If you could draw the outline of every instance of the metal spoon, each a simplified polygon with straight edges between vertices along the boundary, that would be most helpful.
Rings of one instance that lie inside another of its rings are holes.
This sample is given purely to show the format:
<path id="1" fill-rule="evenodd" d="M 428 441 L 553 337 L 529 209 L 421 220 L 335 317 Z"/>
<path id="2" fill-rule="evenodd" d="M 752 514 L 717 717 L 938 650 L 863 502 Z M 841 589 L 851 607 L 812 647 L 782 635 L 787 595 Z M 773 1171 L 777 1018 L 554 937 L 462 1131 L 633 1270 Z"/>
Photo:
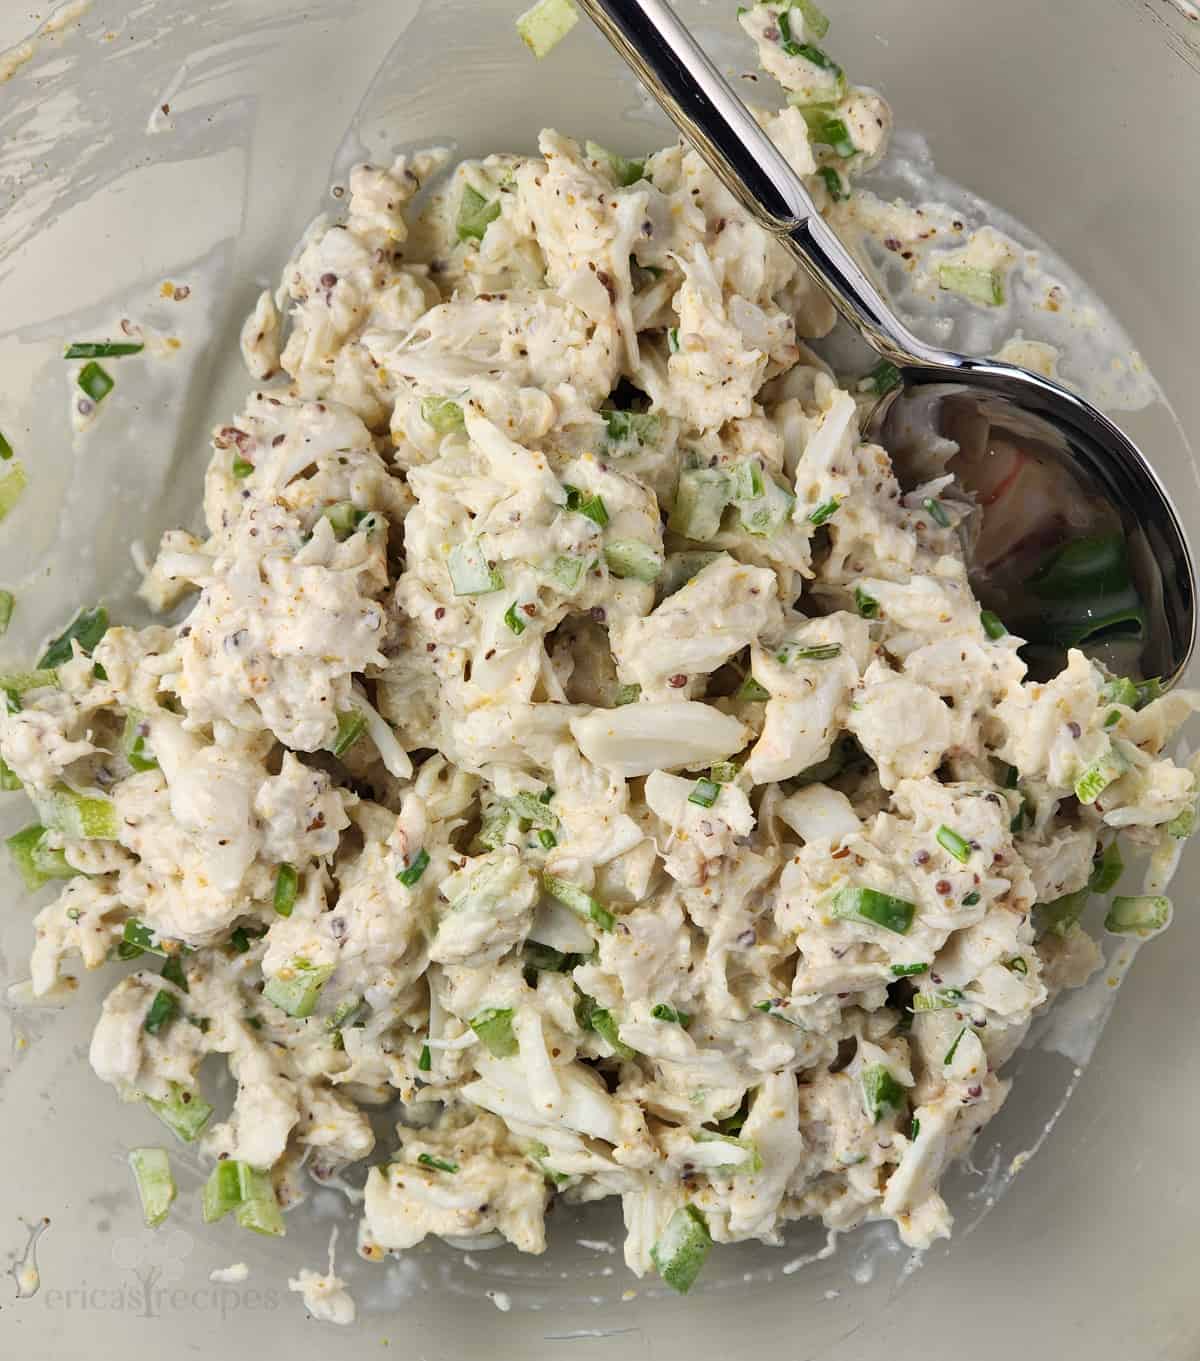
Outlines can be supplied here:
<path id="1" fill-rule="evenodd" d="M 1193 558 L 1173 503 L 1146 459 L 1121 430 L 1081 396 L 1044 377 L 1011 364 L 944 351 L 918 340 L 899 320 L 817 210 L 800 179 L 665 0 L 577 0 L 728 189 L 761 225 L 785 242 L 827 294 L 840 314 L 878 354 L 898 367 L 904 384 L 883 398 L 872 418 L 872 428 L 879 433 L 898 402 L 936 384 L 950 400 L 970 401 L 993 426 L 1035 446 L 1042 461 L 1059 461 L 1085 493 L 1103 499 L 1122 525 L 1131 573 L 1145 616 L 1140 669 L 1160 676 L 1164 687 L 1176 683 L 1190 659 L 1196 638 L 1196 582 Z"/>

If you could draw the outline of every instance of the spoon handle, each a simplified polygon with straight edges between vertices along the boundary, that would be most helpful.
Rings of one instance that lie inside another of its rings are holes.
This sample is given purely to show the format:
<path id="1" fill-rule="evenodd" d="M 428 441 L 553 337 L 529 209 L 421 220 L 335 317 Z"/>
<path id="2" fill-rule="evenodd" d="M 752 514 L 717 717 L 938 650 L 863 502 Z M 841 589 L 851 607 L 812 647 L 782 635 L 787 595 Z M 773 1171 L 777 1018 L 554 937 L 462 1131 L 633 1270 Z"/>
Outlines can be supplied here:
<path id="1" fill-rule="evenodd" d="M 880 353 L 901 364 L 916 359 L 930 365 L 953 364 L 954 358 L 918 340 L 900 323 L 862 269 L 816 209 L 803 182 L 665 0 L 577 0 L 726 187 L 764 227 L 786 241 L 841 314 Z"/>

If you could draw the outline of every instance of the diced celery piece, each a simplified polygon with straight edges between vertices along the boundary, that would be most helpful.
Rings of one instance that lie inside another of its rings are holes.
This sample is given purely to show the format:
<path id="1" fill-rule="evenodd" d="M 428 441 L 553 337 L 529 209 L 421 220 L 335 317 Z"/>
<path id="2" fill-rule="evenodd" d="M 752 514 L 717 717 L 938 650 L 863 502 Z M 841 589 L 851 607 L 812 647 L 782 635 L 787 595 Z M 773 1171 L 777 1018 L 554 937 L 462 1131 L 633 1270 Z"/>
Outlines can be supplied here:
<path id="1" fill-rule="evenodd" d="M 240 1226 L 268 1236 L 284 1236 L 285 1228 L 283 1218 L 269 1174 L 239 1162 L 241 1202 L 235 1209 L 235 1216 Z"/>
<path id="2" fill-rule="evenodd" d="M 836 113 L 835 106 L 806 104 L 797 96 L 789 96 L 788 102 L 798 106 L 807 125 L 811 141 L 816 144 L 827 146 L 837 155 L 845 159 L 854 156 L 857 150 L 846 124 Z"/>
<path id="3" fill-rule="evenodd" d="M 448 557 L 448 568 L 455 596 L 472 596 L 490 593 L 503 588 L 503 580 L 499 573 L 490 566 L 478 540 L 468 540 L 453 546 Z"/>
<path id="4" fill-rule="evenodd" d="M 62 879 L 74 877 L 78 872 L 66 862 L 63 851 L 45 846 L 46 830 L 41 824 L 32 824 L 7 838 L 6 844 L 14 866 L 28 891 L 35 892 L 51 879 Z"/>
<path id="5" fill-rule="evenodd" d="M 580 586 L 591 564 L 589 559 L 581 556 L 572 556 L 562 555 L 543 565 L 541 570 L 551 578 L 557 588 L 565 594 L 573 594 Z"/>
<path id="6" fill-rule="evenodd" d="M 576 1020 L 583 1029 L 592 1031 L 600 1036 L 617 1057 L 628 1060 L 634 1056 L 634 1050 L 620 1039 L 618 1023 L 609 1009 L 600 1007 L 593 998 L 583 994 L 575 1008 Z"/>
<path id="7" fill-rule="evenodd" d="M 702 1129 L 695 1132 L 694 1137 L 697 1143 L 722 1143 L 728 1146 L 730 1153 L 730 1162 L 706 1166 L 709 1173 L 726 1176 L 752 1175 L 762 1170 L 763 1163 L 756 1145 L 752 1140 L 739 1138 L 733 1135 Z"/>
<path id="8" fill-rule="evenodd" d="M 267 980 L 262 995 L 292 1017 L 302 1019 L 312 1014 L 322 989 L 335 970 L 335 964 L 315 966 L 301 958 L 293 958 L 281 973 Z"/>
<path id="9" fill-rule="evenodd" d="M 1075 781 L 1074 790 L 1079 802 L 1086 805 L 1094 803 L 1101 793 L 1128 770 L 1128 762 L 1114 746 L 1110 746 L 1104 753 L 1087 767 Z"/>
<path id="10" fill-rule="evenodd" d="M 812 0 L 788 0 L 788 7 L 799 11 L 803 17 L 805 35 L 819 40 L 827 34 L 830 26 L 830 20 Z"/>
<path id="11" fill-rule="evenodd" d="M 516 21 L 517 30 L 522 39 L 538 59 L 544 57 L 565 37 L 578 21 L 579 13 L 572 0 L 539 0 L 532 7 L 520 15 Z"/>
<path id="12" fill-rule="evenodd" d="M 291 917 L 298 894 L 299 876 L 295 867 L 287 863 L 281 863 L 277 869 L 273 895 L 273 906 L 276 913 L 284 917 Z"/>
<path id="13" fill-rule="evenodd" d="M 334 756 L 340 758 L 362 737 L 367 728 L 367 720 L 362 714 L 353 710 L 348 710 L 337 713 L 337 729 L 331 751 Z"/>
<path id="14" fill-rule="evenodd" d="M 674 504 L 668 520 L 668 528 L 684 537 L 698 541 L 713 539 L 719 531 L 723 512 L 731 497 L 730 479 L 727 474 L 719 469 L 685 469 L 681 472 Z"/>
<path id="15" fill-rule="evenodd" d="M 938 266 L 938 281 L 940 287 L 981 305 L 992 306 L 1002 305 L 1005 300 L 1003 275 L 1000 270 L 979 268 L 965 265 L 945 263 Z"/>
<path id="16" fill-rule="evenodd" d="M 475 240 L 482 240 L 489 224 L 500 215 L 501 209 L 499 199 L 488 200 L 470 185 L 464 185 L 460 199 L 456 227 L 457 236 L 460 241 Z"/>
<path id="17" fill-rule="evenodd" d="M 1040 934 L 1052 933 L 1065 937 L 1077 923 L 1085 908 L 1089 897 L 1089 889 L 1085 887 L 1044 904 L 1040 903 L 1035 906 L 1035 921 Z"/>
<path id="18" fill-rule="evenodd" d="M 697 550 L 688 552 L 672 553 L 667 556 L 662 576 L 657 584 L 660 596 L 664 599 L 677 592 L 707 566 L 723 556 L 723 552 Z"/>
<path id="19" fill-rule="evenodd" d="M 950 987 L 943 987 L 915 993 L 913 997 L 912 1008 L 915 1013 L 924 1013 L 955 1008 L 961 1004 L 964 995 L 961 989 Z"/>
<path id="20" fill-rule="evenodd" d="M 158 768 L 158 762 L 146 746 L 149 729 L 142 715 L 134 710 L 127 711 L 122 740 L 122 747 L 126 758 L 132 770 L 139 773 Z"/>
<path id="21" fill-rule="evenodd" d="M 352 501 L 347 500 L 334 503 L 326 507 L 322 512 L 322 517 L 329 521 L 338 540 L 342 542 L 352 535 L 366 517 L 368 513 L 355 506 Z"/>
<path id="22" fill-rule="evenodd" d="M 651 413 L 642 413 L 624 410 L 612 410 L 601 413 L 605 420 L 608 446 L 617 453 L 628 452 L 656 442 L 660 434 L 661 422 L 658 415 Z"/>
<path id="23" fill-rule="evenodd" d="M 0 478 L 0 522 L 13 510 L 27 484 L 27 476 L 24 466 L 20 460 L 11 460 Z"/>
<path id="24" fill-rule="evenodd" d="M 604 546 L 604 557 L 610 571 L 619 578 L 630 578 L 649 583 L 654 582 L 663 570 L 664 560 L 660 551 L 650 545 L 638 540 L 616 540 Z"/>
<path id="25" fill-rule="evenodd" d="M 205 1223 L 216 1222 L 241 1203 L 241 1178 L 239 1161 L 232 1159 L 223 1159 L 216 1164 L 204 1185 L 202 1199 L 202 1214 Z"/>
<path id="26" fill-rule="evenodd" d="M 759 536 L 773 535 L 790 519 L 796 498 L 780 485 L 753 459 L 744 461 L 735 468 L 731 486 L 732 498 L 738 505 L 741 527 L 750 533 Z"/>
<path id="27" fill-rule="evenodd" d="M 40 668 L 22 671 L 0 672 L 0 690 L 20 696 L 39 689 L 60 688 L 60 682 L 57 670 L 53 668 Z"/>
<path id="28" fill-rule="evenodd" d="M 514 1057 L 520 1049 L 512 1025 L 513 1008 L 487 1008 L 470 1019 L 469 1024 L 484 1046 L 493 1057 L 500 1058 Z"/>
<path id="29" fill-rule="evenodd" d="M 60 784 L 46 794 L 37 794 L 34 799 L 41 820 L 46 829 L 71 839 L 115 839 L 118 831 L 117 814 L 112 800 L 101 794 L 84 794 Z"/>
<path id="30" fill-rule="evenodd" d="M 1104 924 L 1107 931 L 1119 934 L 1137 934 L 1148 937 L 1166 929 L 1172 919 L 1172 904 L 1169 898 L 1159 895 L 1145 895 L 1123 896 L 1114 896 Z"/>
<path id="31" fill-rule="evenodd" d="M 422 399 L 420 410 L 422 417 L 431 428 L 439 435 L 451 434 L 465 429 L 465 419 L 463 410 L 460 404 L 450 399 L 436 396 L 430 396 Z"/>
<path id="32" fill-rule="evenodd" d="M 146 1103 L 157 1117 L 183 1141 L 190 1142 L 195 1140 L 212 1115 L 213 1108 L 195 1092 L 176 1083 L 169 1083 L 169 1096 L 161 1100 L 146 1096 Z"/>
<path id="33" fill-rule="evenodd" d="M 155 1228 L 163 1223 L 176 1194 L 176 1187 L 171 1171 L 167 1151 L 160 1148 L 135 1148 L 128 1154 L 128 1161 L 136 1182 L 145 1222 L 148 1227 Z"/>
<path id="34" fill-rule="evenodd" d="M 1175 839 L 1182 840 L 1191 836 L 1196 827 L 1197 817 L 1196 807 L 1192 806 L 1185 809 L 1173 819 L 1166 824 L 1166 832 Z"/>
<path id="35" fill-rule="evenodd" d="M 585 143 L 585 152 L 589 158 L 607 164 L 617 184 L 622 187 L 629 187 L 645 177 L 645 160 L 627 158 L 611 151 L 588 139 Z"/>
<path id="36" fill-rule="evenodd" d="M 712 1245 L 712 1239 L 704 1215 L 694 1206 L 689 1204 L 675 1211 L 651 1251 L 651 1260 L 664 1282 L 678 1293 L 685 1294 L 690 1290 L 704 1264 Z"/>
<path id="37" fill-rule="evenodd" d="M 1090 892 L 1101 894 L 1109 893 L 1116 885 L 1125 869 L 1118 842 L 1115 838 L 1094 861 L 1093 871 L 1087 887 Z"/>
<path id="38" fill-rule="evenodd" d="M 565 879 L 551 875 L 543 875 L 543 886 L 550 896 L 578 915 L 590 920 L 603 931 L 611 931 L 616 922 L 613 914 L 598 901 L 579 886 Z"/>

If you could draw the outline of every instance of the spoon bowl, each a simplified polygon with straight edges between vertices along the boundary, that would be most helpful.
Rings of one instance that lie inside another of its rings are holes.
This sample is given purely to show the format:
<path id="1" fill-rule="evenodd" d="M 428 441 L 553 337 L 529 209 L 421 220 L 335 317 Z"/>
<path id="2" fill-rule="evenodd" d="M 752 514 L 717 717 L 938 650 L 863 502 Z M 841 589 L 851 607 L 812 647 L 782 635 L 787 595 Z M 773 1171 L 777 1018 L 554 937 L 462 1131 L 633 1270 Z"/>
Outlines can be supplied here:
<path id="1" fill-rule="evenodd" d="M 1018 439 L 1044 466 L 1057 468 L 1065 503 L 1095 501 L 1108 528 L 1104 534 L 1065 535 L 1043 545 L 1044 559 L 1018 601 L 1012 581 L 975 571 L 972 578 L 986 605 L 993 588 L 1004 590 L 1020 615 L 1011 624 L 1041 629 L 1029 660 L 1087 642 L 1095 653 L 1117 639 L 1138 644 L 1123 665 L 1159 678 L 1164 689 L 1179 680 L 1193 653 L 1197 626 L 1195 561 L 1171 499 L 1144 455 L 1114 423 L 1080 395 L 1043 376 L 1011 364 L 944 351 L 920 340 L 900 322 L 853 256 L 820 215 L 803 182 L 665 0 L 577 0 L 724 184 L 760 224 L 784 241 L 857 334 L 899 371 L 901 383 L 883 397 L 870 417 L 869 430 L 893 450 L 897 418 L 909 403 L 933 396 L 948 407 L 971 402 L 992 428 Z M 1069 593 L 1058 601 L 1048 594 L 1047 580 L 1058 580 Z M 1111 563 L 1123 559 L 1128 580 L 1121 587 Z M 1095 592 L 1087 586 L 1089 560 Z M 1030 600 L 1045 603 L 1040 614 Z"/>

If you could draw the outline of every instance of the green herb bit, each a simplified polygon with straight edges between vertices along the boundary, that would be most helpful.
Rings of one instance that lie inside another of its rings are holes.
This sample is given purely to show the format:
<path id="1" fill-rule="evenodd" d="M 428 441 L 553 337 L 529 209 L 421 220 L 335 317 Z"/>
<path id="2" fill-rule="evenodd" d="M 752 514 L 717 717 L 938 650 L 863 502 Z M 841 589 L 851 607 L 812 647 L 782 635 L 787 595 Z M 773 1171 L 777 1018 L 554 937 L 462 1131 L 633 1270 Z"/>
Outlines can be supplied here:
<path id="1" fill-rule="evenodd" d="M 489 224 L 500 215 L 501 207 L 498 199 L 488 200 L 470 185 L 465 185 L 460 200 L 456 226 L 458 241 L 482 240 Z"/>
<path id="2" fill-rule="evenodd" d="M 537 829 L 537 838 L 543 849 L 549 850 L 555 848 L 558 844 L 557 838 L 553 831 L 546 828 Z"/>
<path id="3" fill-rule="evenodd" d="M 943 1066 L 947 1066 L 951 1064 L 961 1041 L 970 1028 L 968 1025 L 963 1025 L 958 1032 L 951 1046 L 943 1058 Z"/>
<path id="4" fill-rule="evenodd" d="M 160 1148 L 136 1148 L 129 1151 L 128 1161 L 136 1183 L 146 1226 L 152 1228 L 160 1226 L 166 1219 L 170 1206 L 176 1195 L 176 1187 L 171 1171 L 167 1152 Z"/>
<path id="5" fill-rule="evenodd" d="M 859 384 L 860 390 L 872 391 L 879 395 L 883 395 L 901 385 L 903 379 L 901 370 L 893 363 L 886 359 L 881 359 Z M 832 170 L 832 167 L 826 167 L 821 171 L 823 175 Z M 838 171 L 831 171 L 836 175 Z"/>
<path id="6" fill-rule="evenodd" d="M 988 306 L 1000 306 L 1005 300 L 1003 275 L 1000 270 L 978 268 L 960 264 L 942 263 L 938 268 L 937 275 L 940 288 L 958 294 L 969 301 Z"/>
<path id="7" fill-rule="evenodd" d="M 933 498 L 925 498 L 922 502 L 922 506 L 939 527 L 946 529 L 950 527 L 950 519 L 941 502 Z"/>
<path id="8" fill-rule="evenodd" d="M 703 777 L 698 780 L 688 796 L 688 802 L 692 803 L 707 809 L 712 808 L 720 794 L 720 785 L 714 781 Z"/>
<path id="9" fill-rule="evenodd" d="M 860 587 L 855 587 L 854 597 L 857 610 L 860 616 L 866 619 L 873 620 L 878 618 L 880 613 L 880 606 L 879 601 L 870 595 Z"/>
<path id="10" fill-rule="evenodd" d="M 419 1071 L 423 1072 L 427 1072 L 431 1071 L 432 1065 L 432 1055 L 430 1046 L 427 1042 L 422 1045 L 419 1055 L 417 1066 Z"/>
<path id="11" fill-rule="evenodd" d="M 0 521 L 7 517 L 16 505 L 27 484 L 27 475 L 23 464 L 18 460 L 14 460 L 0 478 Z"/>
<path id="12" fill-rule="evenodd" d="M 1124 870 L 1124 864 L 1117 839 L 1115 838 L 1093 860 L 1093 870 L 1087 887 L 1090 892 L 1100 894 L 1107 894 L 1115 887 Z"/>
<path id="13" fill-rule="evenodd" d="M 963 1001 L 964 994 L 961 989 L 949 987 L 915 993 L 913 997 L 913 1012 L 925 1013 L 956 1008 Z"/>
<path id="14" fill-rule="evenodd" d="M 794 661 L 821 661 L 833 659 L 841 655 L 842 647 L 838 642 L 814 645 L 804 645 L 786 644 L 776 655 L 776 661 L 785 665 Z"/>
<path id="15" fill-rule="evenodd" d="M 7 461 L 13 458 L 14 452 L 12 445 L 2 432 L 0 432 L 0 461 Z"/>
<path id="16" fill-rule="evenodd" d="M 939 844 L 955 859 L 964 864 L 969 861 L 972 851 L 971 843 L 957 832 L 943 824 L 937 829 L 936 838 Z"/>
<path id="17" fill-rule="evenodd" d="M 905 977 L 918 975 L 927 972 L 931 966 L 926 962 L 908 964 L 890 965 L 890 972 L 895 977 Z"/>
<path id="18" fill-rule="evenodd" d="M 832 166 L 823 166 L 818 169 L 817 173 L 825 186 L 832 202 L 836 203 L 844 200 L 849 196 L 846 182 L 839 171 Z"/>
<path id="19" fill-rule="evenodd" d="M 808 520 L 815 526 L 821 526 L 828 522 L 836 513 L 840 507 L 841 502 L 839 498 L 834 497 L 820 504 L 809 513 Z"/>
<path id="20" fill-rule="evenodd" d="M 1008 635 L 1008 630 L 999 616 L 989 610 L 982 610 L 980 614 L 981 625 L 988 639 L 997 640 Z"/>
<path id="21" fill-rule="evenodd" d="M 608 1009 L 599 1007 L 593 999 L 582 994 L 580 1000 L 576 1007 L 576 1018 L 581 1027 L 592 1031 L 600 1036 L 618 1058 L 629 1059 L 634 1056 L 634 1051 L 620 1039 L 617 1021 Z"/>
<path id="22" fill-rule="evenodd" d="M 420 406 L 421 416 L 437 435 L 447 435 L 465 430 L 465 416 L 462 406 L 456 401 L 438 396 L 429 396 L 422 399 Z"/>
<path id="23" fill-rule="evenodd" d="M 285 862 L 278 866 L 275 881 L 273 899 L 274 910 L 280 917 L 291 917 L 297 899 L 299 880 L 299 876 L 295 867 Z"/>
<path id="24" fill-rule="evenodd" d="M 337 728 L 331 752 L 336 757 L 341 758 L 364 734 L 367 726 L 365 716 L 353 710 L 348 710 L 337 713 Z"/>
<path id="25" fill-rule="evenodd" d="M 520 1050 L 512 1025 L 513 1008 L 487 1008 L 469 1020 L 469 1025 L 489 1053 L 496 1058 L 507 1058 L 515 1056 Z"/>
<path id="26" fill-rule="evenodd" d="M 1172 916 L 1172 906 L 1170 898 L 1159 895 L 1139 895 L 1127 896 L 1117 895 L 1113 900 L 1104 922 L 1107 931 L 1117 934 L 1137 934 L 1148 937 L 1165 929 L 1170 923 Z"/>
<path id="27" fill-rule="evenodd" d="M 1021 976 L 1027 976 L 1029 971 L 1028 964 L 1023 956 L 1016 956 L 1005 963 L 1005 967 L 1010 971 Z"/>
<path id="28" fill-rule="evenodd" d="M 179 1015 L 179 1003 L 173 992 L 164 989 L 157 992 L 147 1011 L 144 1021 L 144 1028 L 148 1034 L 157 1035 Z"/>
<path id="29" fill-rule="evenodd" d="M 665 1003 L 659 1003 L 652 1007 L 651 1014 L 654 1019 L 679 1025 L 685 1028 L 690 1024 L 691 1014 L 679 1010 Z"/>
<path id="30" fill-rule="evenodd" d="M 504 615 L 504 622 L 515 636 L 519 636 L 525 632 L 526 625 L 519 611 L 519 602 L 514 601 Z"/>
<path id="31" fill-rule="evenodd" d="M 65 630 L 48 645 L 38 663 L 38 671 L 50 670 L 70 661 L 73 656 L 72 642 L 77 641 L 84 654 L 90 655 L 107 631 L 109 624 L 107 610 L 101 605 L 79 612 Z"/>
<path id="32" fill-rule="evenodd" d="M 234 457 L 231 464 L 231 473 L 237 479 L 242 480 L 252 475 L 255 470 L 255 465 L 239 455 Z"/>
<path id="33" fill-rule="evenodd" d="M 962 901 L 963 905 L 969 907 L 977 905 L 981 900 L 981 894 L 977 891 L 973 890 L 964 896 Z"/>
<path id="34" fill-rule="evenodd" d="M 186 994 L 190 991 L 186 975 L 183 966 L 181 953 L 166 954 L 160 973 L 162 978 L 172 983 Z"/>
<path id="35" fill-rule="evenodd" d="M 831 916 L 841 919 L 854 919 L 871 923 L 898 934 L 904 934 L 910 929 L 916 910 L 915 904 L 892 895 L 868 888 L 847 886 L 835 894 L 831 904 Z"/>
<path id="36" fill-rule="evenodd" d="M 7 633 L 12 617 L 15 605 L 15 595 L 9 590 L 0 590 L 0 637 Z"/>
<path id="37" fill-rule="evenodd" d="M 1195 805 L 1185 809 L 1174 818 L 1167 823 L 1165 829 L 1170 836 L 1178 840 L 1184 840 L 1191 836 L 1195 829 L 1197 820 L 1197 811 Z"/>
<path id="38" fill-rule="evenodd" d="M 95 361 L 91 361 L 83 367 L 77 379 L 77 384 L 93 402 L 99 403 L 114 389 L 115 382 L 105 369 Z"/>
<path id="39" fill-rule="evenodd" d="M 168 1085 L 168 1096 L 161 1099 L 146 1097 L 146 1103 L 157 1117 L 183 1141 L 193 1142 L 207 1123 L 214 1109 L 195 1092 L 171 1081 Z"/>
<path id="40" fill-rule="evenodd" d="M 669 1287 L 681 1294 L 687 1294 L 697 1278 L 712 1247 L 712 1238 L 703 1214 L 693 1205 L 689 1204 L 675 1211 L 659 1238 L 651 1249 L 651 1259 L 660 1276 Z"/>
<path id="41" fill-rule="evenodd" d="M 417 1156 L 417 1162 L 423 1166 L 438 1171 L 450 1174 L 455 1174 L 460 1170 L 459 1164 L 453 1161 L 439 1158 L 423 1152 Z"/>
<path id="42" fill-rule="evenodd" d="M 413 887 L 421 878 L 430 863 L 430 858 L 426 850 L 422 847 L 418 851 L 410 864 L 396 876 L 400 883 L 409 888 Z"/>
<path id="43" fill-rule="evenodd" d="M 865 1111 L 874 1124 L 889 1115 L 898 1112 L 905 1102 L 905 1090 L 884 1064 L 875 1064 L 863 1068 L 861 1075 L 861 1081 Z"/>
<path id="44" fill-rule="evenodd" d="M 761 702 L 771 699 L 770 692 L 755 679 L 752 675 L 748 675 L 742 683 L 737 692 L 735 697 L 740 700 L 751 702 Z"/>
<path id="45" fill-rule="evenodd" d="M 919 1137 L 921 1125 L 919 1119 L 914 1116 L 911 1121 L 908 1136 L 911 1142 L 915 1142 Z"/>
<path id="46" fill-rule="evenodd" d="M 69 343 L 64 352 L 64 359 L 89 359 L 122 357 L 143 352 L 144 344 L 140 342 L 99 342 L 77 341 Z"/>
<path id="47" fill-rule="evenodd" d="M 565 485 L 567 510 L 585 516 L 602 528 L 609 524 L 609 516 L 604 502 L 601 496 L 570 485 Z"/>
<path id="48" fill-rule="evenodd" d="M 14 792 L 23 789 L 22 783 L 5 761 L 0 757 L 0 791 L 9 792 Z"/>

